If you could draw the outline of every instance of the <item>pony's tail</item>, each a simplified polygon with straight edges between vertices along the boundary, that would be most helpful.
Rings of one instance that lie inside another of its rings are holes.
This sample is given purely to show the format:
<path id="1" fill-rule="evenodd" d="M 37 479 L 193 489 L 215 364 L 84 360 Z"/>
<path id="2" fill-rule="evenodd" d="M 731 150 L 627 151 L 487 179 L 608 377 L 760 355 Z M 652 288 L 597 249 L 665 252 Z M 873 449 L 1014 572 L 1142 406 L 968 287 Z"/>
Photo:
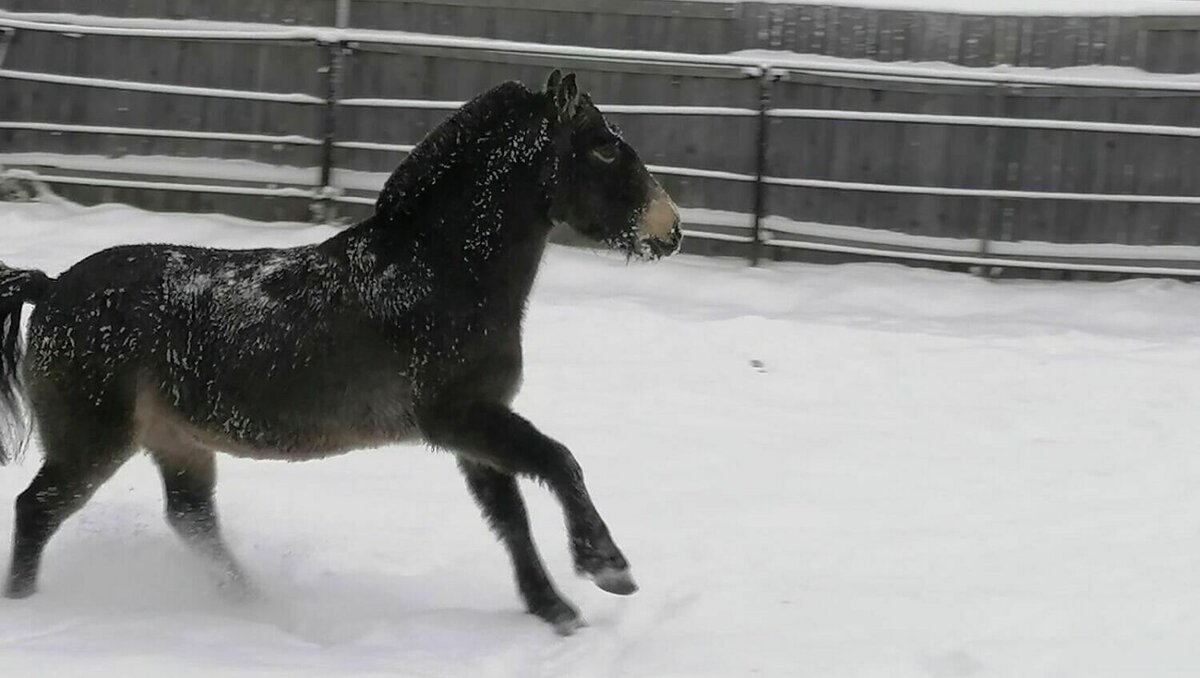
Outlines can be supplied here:
<path id="1" fill-rule="evenodd" d="M 28 423 L 24 406 L 22 385 L 19 370 L 23 349 L 20 333 L 22 309 L 24 303 L 35 303 L 42 299 L 51 287 L 52 281 L 44 272 L 33 270 L 10 269 L 0 264 L 0 465 L 4 464 L 22 451 L 28 438 Z"/>

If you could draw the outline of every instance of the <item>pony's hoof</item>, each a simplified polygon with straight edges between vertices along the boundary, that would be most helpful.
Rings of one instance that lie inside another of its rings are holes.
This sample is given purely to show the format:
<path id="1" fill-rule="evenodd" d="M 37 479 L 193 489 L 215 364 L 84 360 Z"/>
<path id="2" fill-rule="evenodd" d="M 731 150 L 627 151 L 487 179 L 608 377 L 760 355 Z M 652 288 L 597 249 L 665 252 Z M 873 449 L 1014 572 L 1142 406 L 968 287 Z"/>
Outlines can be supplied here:
<path id="1" fill-rule="evenodd" d="M 10 582 L 5 589 L 4 594 L 6 598 L 15 600 L 28 598 L 36 592 L 36 587 L 32 582 L 28 583 L 18 583 Z"/>
<path id="2" fill-rule="evenodd" d="M 574 607 L 559 598 L 546 605 L 540 606 L 536 609 L 531 609 L 531 613 L 537 616 L 552 626 L 557 634 L 561 636 L 569 636 L 587 625 Z"/>
<path id="3" fill-rule="evenodd" d="M 589 574 L 594 583 L 602 590 L 617 595 L 630 595 L 639 590 L 628 569 L 620 569 L 606 568 L 597 572 Z"/>
<path id="4" fill-rule="evenodd" d="M 562 620 L 554 623 L 553 626 L 555 631 L 559 636 L 566 637 L 574 635 L 576 631 L 588 626 L 587 622 L 582 617 L 576 616 L 571 618 Z"/>

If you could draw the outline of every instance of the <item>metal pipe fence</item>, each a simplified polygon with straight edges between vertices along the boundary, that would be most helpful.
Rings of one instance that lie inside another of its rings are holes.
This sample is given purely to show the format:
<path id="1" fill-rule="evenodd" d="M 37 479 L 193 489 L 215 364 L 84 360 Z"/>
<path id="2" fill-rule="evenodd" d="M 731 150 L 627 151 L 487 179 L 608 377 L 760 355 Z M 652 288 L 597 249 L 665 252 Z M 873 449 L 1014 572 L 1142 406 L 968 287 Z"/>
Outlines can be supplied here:
<path id="1" fill-rule="evenodd" d="M 772 107 L 772 92 L 778 81 L 813 76 L 841 79 L 895 80 L 988 88 L 999 95 L 1013 88 L 1080 88 L 1131 89 L 1200 94 L 1200 80 L 1184 78 L 1115 79 L 1045 73 L 974 71 L 966 68 L 848 62 L 772 53 L 715 55 L 608 49 L 341 28 L 171 28 L 172 22 L 155 20 L 103 26 L 23 20 L 17 13 L 0 12 L 0 55 L 16 31 L 32 31 L 191 41 L 266 42 L 308 45 L 325 53 L 320 94 L 217 88 L 77 76 L 0 68 L 0 78 L 81 87 L 322 107 L 321 137 L 53 123 L 34 121 L 0 121 L 0 129 L 61 133 L 222 141 L 320 147 L 319 182 L 310 189 L 55 175 L 11 169 L 12 176 L 55 183 L 300 198 L 310 199 L 321 216 L 331 215 L 333 203 L 371 205 L 372 198 L 346 194 L 336 186 L 336 149 L 409 152 L 413 145 L 340 138 L 337 111 L 355 108 L 452 111 L 464 102 L 439 100 L 341 97 L 341 71 L 355 52 L 377 46 L 397 46 L 413 50 L 435 49 L 487 54 L 550 57 L 582 63 L 630 64 L 724 70 L 727 75 L 758 80 L 758 100 L 749 106 L 598 105 L 606 113 L 653 116 L 702 116 L 756 119 L 757 126 L 754 174 L 710 168 L 650 165 L 651 172 L 672 176 L 754 184 L 754 210 L 739 234 L 690 228 L 685 231 L 691 237 L 749 245 L 748 258 L 757 265 L 764 248 L 794 249 L 978 266 L 1200 276 L 1200 267 L 1133 264 L 1103 258 L 989 254 L 986 233 L 980 239 L 979 252 L 937 251 L 924 246 L 896 247 L 864 242 L 832 242 L 767 228 L 770 206 L 766 187 L 781 187 L 1007 200 L 1048 200 L 1188 205 L 1200 205 L 1200 196 L 1027 190 L 859 182 L 772 175 L 768 162 L 770 122 L 789 119 L 1073 131 L 1085 133 L 1200 138 L 1200 127 L 1035 118 Z"/>

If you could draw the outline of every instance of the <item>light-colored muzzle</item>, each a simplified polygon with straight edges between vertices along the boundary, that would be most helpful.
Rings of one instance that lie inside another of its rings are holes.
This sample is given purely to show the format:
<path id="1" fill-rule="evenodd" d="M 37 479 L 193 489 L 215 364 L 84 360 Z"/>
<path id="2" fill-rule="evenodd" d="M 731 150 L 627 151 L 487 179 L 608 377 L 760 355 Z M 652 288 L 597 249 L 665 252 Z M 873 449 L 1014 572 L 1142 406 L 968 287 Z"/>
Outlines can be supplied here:
<path id="1" fill-rule="evenodd" d="M 657 181 L 651 178 L 652 185 L 649 192 L 649 202 L 637 225 L 637 237 L 639 250 L 649 250 L 647 253 L 656 258 L 674 253 L 679 249 L 682 238 L 678 208 L 666 192 Z"/>

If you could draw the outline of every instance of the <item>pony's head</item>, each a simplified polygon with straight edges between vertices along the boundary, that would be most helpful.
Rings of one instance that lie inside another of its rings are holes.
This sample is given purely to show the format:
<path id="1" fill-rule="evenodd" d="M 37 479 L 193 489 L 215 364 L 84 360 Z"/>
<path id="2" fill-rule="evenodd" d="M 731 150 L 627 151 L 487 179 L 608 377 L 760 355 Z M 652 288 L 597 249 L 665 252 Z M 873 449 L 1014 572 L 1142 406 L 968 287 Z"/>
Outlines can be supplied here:
<path id="1" fill-rule="evenodd" d="M 549 76 L 542 94 L 550 122 L 557 172 L 550 198 L 549 218 L 554 224 L 568 226 L 587 238 L 639 258 L 656 259 L 678 251 L 682 238 L 678 210 L 664 189 L 650 174 L 634 150 L 604 117 L 587 94 L 579 91 L 574 74 L 563 76 L 556 70 Z"/>

